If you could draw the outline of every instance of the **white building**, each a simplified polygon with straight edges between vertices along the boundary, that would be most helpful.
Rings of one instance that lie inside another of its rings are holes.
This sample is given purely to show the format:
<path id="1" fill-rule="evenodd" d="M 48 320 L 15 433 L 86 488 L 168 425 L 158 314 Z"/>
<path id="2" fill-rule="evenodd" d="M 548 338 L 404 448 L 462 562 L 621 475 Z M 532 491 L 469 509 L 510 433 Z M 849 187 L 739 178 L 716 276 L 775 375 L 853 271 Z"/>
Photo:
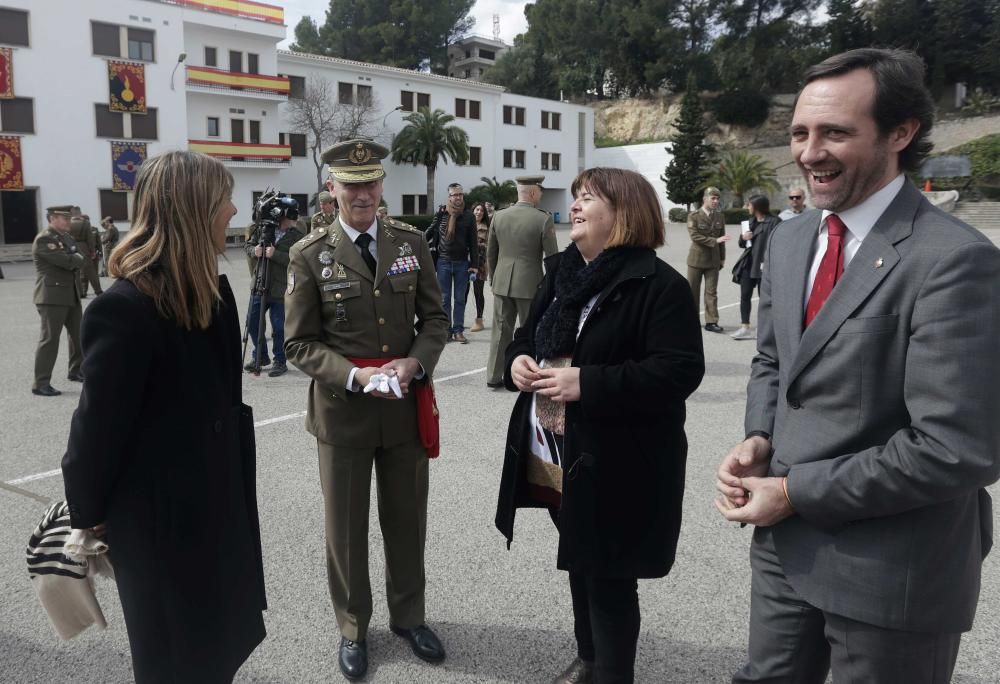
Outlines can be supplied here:
<path id="1" fill-rule="evenodd" d="M 44 206 L 76 203 L 95 220 L 110 214 L 125 228 L 133 193 L 112 190 L 112 141 L 146 142 L 148 158 L 173 149 L 194 149 L 221 158 L 235 177 L 234 201 L 239 210 L 233 227 L 247 224 L 254 194 L 273 186 L 302 199 L 316 193 L 315 166 L 305 154 L 303 138 L 282 121 L 288 100 L 311 78 L 328 79 L 338 93 L 356 95 L 368 86 L 382 110 L 374 117 L 379 125 L 385 120 L 384 142 L 404 125 L 398 104 L 409 110 L 426 105 L 457 116 L 455 123 L 468 131 L 472 157 L 466 166 L 438 165 L 435 193 L 440 202 L 450 181 L 473 187 L 483 176 L 506 180 L 525 173 L 546 174 L 544 207 L 565 217 L 570 202 L 569 185 L 578 170 L 593 164 L 593 112 L 587 107 L 508 94 L 495 86 L 412 71 L 280 51 L 275 47 L 287 34 L 281 7 L 243 0 L 17 0 L 0 0 L 0 48 L 10 48 L 14 98 L 0 100 L 0 136 L 14 136 L 20 140 L 23 189 L 0 191 L 0 245 L 26 244 L 44 224 Z M 108 60 L 119 60 L 144 65 L 147 114 L 109 112 Z M 424 167 L 389 165 L 384 197 L 394 215 L 425 210 L 426 178 Z"/>
<path id="2" fill-rule="evenodd" d="M 463 37 L 448 48 L 448 76 L 479 81 L 487 70 L 494 65 L 499 57 L 511 48 L 507 44 L 497 39 L 474 35 Z"/>

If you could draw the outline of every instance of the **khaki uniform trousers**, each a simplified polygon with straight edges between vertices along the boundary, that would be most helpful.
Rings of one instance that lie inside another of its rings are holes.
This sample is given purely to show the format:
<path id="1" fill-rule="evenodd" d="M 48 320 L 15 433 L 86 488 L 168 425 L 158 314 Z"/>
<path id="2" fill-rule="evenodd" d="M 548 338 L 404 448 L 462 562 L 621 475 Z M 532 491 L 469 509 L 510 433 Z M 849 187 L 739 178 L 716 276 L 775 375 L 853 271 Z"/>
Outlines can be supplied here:
<path id="1" fill-rule="evenodd" d="M 69 365 L 68 374 L 79 373 L 82 361 L 82 350 L 80 342 L 80 329 L 83 310 L 79 304 L 73 306 L 45 305 L 36 305 L 41 319 L 41 332 L 35 358 L 34 379 L 33 389 L 38 389 L 50 383 L 53 370 L 58 354 L 62 328 L 66 328 L 69 344 Z"/>
<path id="2" fill-rule="evenodd" d="M 487 371 L 487 383 L 498 383 L 502 381 L 506 348 L 512 340 L 515 329 L 515 320 L 522 326 L 527 322 L 532 299 L 513 298 L 494 294 L 494 323 L 491 333 L 490 348 Z"/>
<path id="3" fill-rule="evenodd" d="M 705 282 L 704 300 L 705 324 L 718 323 L 719 319 L 717 290 L 720 270 L 716 268 L 708 269 L 702 269 L 688 266 L 687 273 L 688 281 L 692 290 L 696 311 L 700 308 L 699 299 L 702 277 Z"/>
<path id="4" fill-rule="evenodd" d="M 373 464 L 376 475 L 379 520 L 384 542 L 387 604 L 392 625 L 402 628 L 413 628 L 425 623 L 425 583 L 424 552 L 426 533 L 428 486 L 428 457 L 420 443 L 383 448 L 347 448 L 318 441 L 319 471 L 325 506 L 326 549 L 329 589 L 341 635 L 353 641 L 365 640 L 372 613 L 372 593 L 368 569 L 370 492 Z"/>

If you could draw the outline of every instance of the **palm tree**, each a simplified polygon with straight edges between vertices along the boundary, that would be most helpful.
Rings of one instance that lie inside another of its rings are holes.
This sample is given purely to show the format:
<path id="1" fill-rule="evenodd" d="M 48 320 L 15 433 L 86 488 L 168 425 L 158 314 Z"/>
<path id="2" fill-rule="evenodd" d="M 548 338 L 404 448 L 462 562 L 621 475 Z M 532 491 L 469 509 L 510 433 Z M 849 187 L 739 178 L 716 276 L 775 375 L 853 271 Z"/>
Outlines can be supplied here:
<path id="1" fill-rule="evenodd" d="M 502 209 L 517 201 L 517 190 L 514 181 L 508 180 L 501 182 L 497 181 L 496 177 L 486 177 L 480 177 L 484 184 L 476 187 L 474 190 L 478 190 L 486 201 L 492 202 L 496 209 Z"/>
<path id="2" fill-rule="evenodd" d="M 779 189 L 774 169 L 762 158 L 758 155 L 740 150 L 730 150 L 723 153 L 709 180 L 709 185 L 713 185 L 732 192 L 735 198 L 735 206 L 742 207 L 744 203 L 744 194 L 753 189 L 758 189 L 765 192 Z"/>
<path id="3" fill-rule="evenodd" d="M 428 108 L 424 107 L 403 118 L 408 123 L 395 137 L 392 144 L 392 161 L 397 164 L 406 163 L 425 166 L 427 175 L 427 189 L 428 207 L 433 211 L 435 207 L 434 198 L 434 184 L 436 168 L 440 159 L 450 160 L 457 164 L 465 164 L 469 158 L 468 134 L 458 126 L 448 125 L 456 118 L 437 108 L 432 113 Z"/>

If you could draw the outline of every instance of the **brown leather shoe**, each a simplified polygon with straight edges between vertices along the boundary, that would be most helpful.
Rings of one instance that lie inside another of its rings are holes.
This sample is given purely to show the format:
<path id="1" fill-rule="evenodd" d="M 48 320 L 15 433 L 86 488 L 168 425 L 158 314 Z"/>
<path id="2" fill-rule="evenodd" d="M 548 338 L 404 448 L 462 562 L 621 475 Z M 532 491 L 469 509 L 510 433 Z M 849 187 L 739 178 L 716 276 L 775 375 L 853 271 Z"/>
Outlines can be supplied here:
<path id="1" fill-rule="evenodd" d="M 459 332 L 460 333 L 455 333 L 453 337 L 454 341 L 458 342 L 461 344 L 468 344 L 468 340 L 463 333 Z"/>
<path id="2" fill-rule="evenodd" d="M 590 684 L 593 680 L 593 663 L 585 661 L 578 657 L 573 660 L 573 661 L 560 675 L 553 680 L 553 684 Z"/>
<path id="3" fill-rule="evenodd" d="M 477 332 L 481 331 L 485 329 L 484 322 L 482 318 L 476 318 L 473 325 L 470 328 L 470 332 Z"/>

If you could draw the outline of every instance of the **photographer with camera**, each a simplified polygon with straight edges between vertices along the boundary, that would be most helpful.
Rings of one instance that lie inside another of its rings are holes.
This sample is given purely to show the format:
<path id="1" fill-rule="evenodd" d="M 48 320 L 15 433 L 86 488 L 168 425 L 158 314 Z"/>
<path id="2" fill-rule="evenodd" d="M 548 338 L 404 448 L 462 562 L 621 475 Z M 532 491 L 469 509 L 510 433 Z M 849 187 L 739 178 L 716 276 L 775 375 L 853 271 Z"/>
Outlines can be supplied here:
<path id="1" fill-rule="evenodd" d="M 289 248 L 305 236 L 296 228 L 296 220 L 300 217 L 296 201 L 280 193 L 271 192 L 264 195 L 254 209 L 255 227 L 246 243 L 245 248 L 255 276 L 247 322 L 247 332 L 245 336 L 251 336 L 253 352 L 250 361 L 243 367 L 246 371 L 259 374 L 260 370 L 270 364 L 267 353 L 264 327 L 260 318 L 264 312 L 268 312 L 272 329 L 272 345 L 274 364 L 269 373 L 268 377 L 278 377 L 287 372 L 286 358 L 284 350 L 284 295 L 289 259 Z"/>
<path id="2" fill-rule="evenodd" d="M 440 207 L 425 234 L 432 251 L 436 250 L 438 257 L 435 264 L 439 284 L 442 294 L 442 305 L 450 320 L 448 342 L 455 341 L 466 345 L 468 341 L 464 335 L 464 322 L 465 306 L 470 279 L 470 275 L 475 276 L 479 262 L 476 219 L 465 204 L 463 187 L 458 182 L 448 185 L 448 203 Z M 452 307 L 452 294 L 454 294 L 454 306 Z"/>

